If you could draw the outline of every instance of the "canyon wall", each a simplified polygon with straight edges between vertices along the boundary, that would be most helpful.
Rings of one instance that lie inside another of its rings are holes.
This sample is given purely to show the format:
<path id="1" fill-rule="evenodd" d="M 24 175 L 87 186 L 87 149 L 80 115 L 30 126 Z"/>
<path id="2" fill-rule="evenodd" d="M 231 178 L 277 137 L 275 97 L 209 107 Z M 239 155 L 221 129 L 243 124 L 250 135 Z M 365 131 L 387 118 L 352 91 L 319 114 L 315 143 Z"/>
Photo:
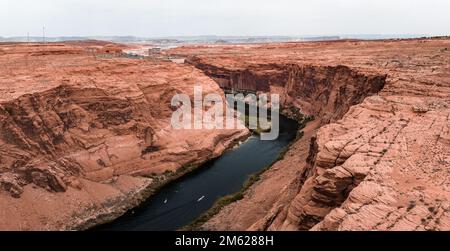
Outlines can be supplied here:
<path id="1" fill-rule="evenodd" d="M 289 64 L 280 64 L 254 65 L 248 66 L 243 70 L 234 70 L 226 69 L 202 63 L 200 58 L 194 56 L 186 61 L 201 70 L 206 74 L 216 81 L 223 88 L 244 91 L 250 91 L 258 93 L 275 93 L 280 95 L 282 108 L 286 114 L 294 118 L 296 114 L 310 115 L 318 118 L 325 123 L 338 120 L 346 113 L 351 106 L 361 103 L 365 97 L 376 94 L 383 88 L 387 75 L 381 73 L 375 74 L 365 73 L 361 73 L 346 66 L 341 65 L 333 66 L 324 66 Z"/>
<path id="2" fill-rule="evenodd" d="M 224 94 L 215 82 L 191 66 L 165 62 L 153 62 L 117 57 L 118 49 L 124 46 L 92 42 L 73 43 L 65 44 L 16 44 L 0 45 L 4 54 L 0 56 L 1 71 L 0 88 L 0 229 L 10 230 L 83 229 L 115 218 L 147 197 L 157 188 L 166 182 L 181 175 L 192 167 L 219 155 L 236 141 L 248 135 L 248 130 L 203 129 L 199 130 L 174 130 L 169 123 L 174 108 L 170 104 L 174 94 L 188 94 L 193 100 L 193 85 L 201 85 L 205 96 L 209 93 Z"/>
<path id="3" fill-rule="evenodd" d="M 203 225 L 202 229 L 230 230 L 450 230 L 448 171 L 450 167 L 450 55 L 447 50 L 450 40 L 446 38 L 432 39 L 374 41 L 346 41 L 245 46 L 202 46 L 179 48 L 174 51 L 193 58 L 192 63 L 216 79 L 221 78 L 222 85 L 244 87 L 225 70 L 248 76 L 260 76 L 250 83 L 262 83 L 255 90 L 281 93 L 284 98 L 284 107 L 295 107 L 302 113 L 316 116 L 316 120 L 304 129 L 304 137 L 293 144 L 282 160 L 274 164 L 246 193 L 243 199 L 229 205 Z M 272 68 L 274 74 L 265 80 L 260 79 Z M 283 74 L 280 65 L 290 70 Z M 254 84 L 246 87 L 254 89 Z M 278 78 L 280 82 L 272 81 Z"/>

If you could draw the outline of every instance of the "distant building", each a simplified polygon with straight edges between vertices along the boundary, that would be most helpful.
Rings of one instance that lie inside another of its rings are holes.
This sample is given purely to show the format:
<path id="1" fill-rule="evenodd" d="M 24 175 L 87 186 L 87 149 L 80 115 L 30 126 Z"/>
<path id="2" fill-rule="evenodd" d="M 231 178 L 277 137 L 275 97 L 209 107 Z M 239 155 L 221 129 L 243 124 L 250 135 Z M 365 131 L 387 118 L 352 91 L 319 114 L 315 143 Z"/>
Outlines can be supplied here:
<path id="1" fill-rule="evenodd" d="M 150 57 L 153 56 L 160 56 L 161 54 L 161 48 L 149 48 L 148 50 L 148 54 Z"/>

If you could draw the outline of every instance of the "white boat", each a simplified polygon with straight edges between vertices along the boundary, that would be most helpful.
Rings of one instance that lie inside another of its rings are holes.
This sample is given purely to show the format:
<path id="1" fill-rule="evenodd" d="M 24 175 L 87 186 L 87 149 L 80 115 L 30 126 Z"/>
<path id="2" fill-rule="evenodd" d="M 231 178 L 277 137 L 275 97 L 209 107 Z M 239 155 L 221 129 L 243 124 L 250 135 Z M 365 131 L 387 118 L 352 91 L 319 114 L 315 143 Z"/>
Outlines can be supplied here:
<path id="1" fill-rule="evenodd" d="M 166 204 L 168 200 L 166 198 L 164 201 L 164 204 Z"/>
<path id="2" fill-rule="evenodd" d="M 201 196 L 197 201 L 199 202 L 205 198 L 205 196 Z"/>

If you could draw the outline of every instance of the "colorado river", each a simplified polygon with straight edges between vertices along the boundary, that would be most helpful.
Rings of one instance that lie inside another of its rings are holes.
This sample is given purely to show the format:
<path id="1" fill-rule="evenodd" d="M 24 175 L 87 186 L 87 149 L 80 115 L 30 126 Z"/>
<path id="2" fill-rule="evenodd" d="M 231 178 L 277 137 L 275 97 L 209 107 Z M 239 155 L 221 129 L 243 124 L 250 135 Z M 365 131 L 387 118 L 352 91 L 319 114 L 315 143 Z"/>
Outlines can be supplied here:
<path id="1" fill-rule="evenodd" d="M 226 195 L 232 194 L 240 190 L 249 176 L 265 168 L 275 160 L 283 150 L 296 136 L 298 124 L 294 121 L 280 115 L 280 134 L 277 140 L 269 141 L 261 141 L 257 135 L 253 135 L 239 146 L 226 152 L 220 157 L 201 166 L 198 170 L 179 179 L 162 188 L 159 192 L 137 207 L 116 220 L 110 223 L 95 228 L 95 230 L 175 230 L 192 222 L 209 209 L 216 200 Z"/>

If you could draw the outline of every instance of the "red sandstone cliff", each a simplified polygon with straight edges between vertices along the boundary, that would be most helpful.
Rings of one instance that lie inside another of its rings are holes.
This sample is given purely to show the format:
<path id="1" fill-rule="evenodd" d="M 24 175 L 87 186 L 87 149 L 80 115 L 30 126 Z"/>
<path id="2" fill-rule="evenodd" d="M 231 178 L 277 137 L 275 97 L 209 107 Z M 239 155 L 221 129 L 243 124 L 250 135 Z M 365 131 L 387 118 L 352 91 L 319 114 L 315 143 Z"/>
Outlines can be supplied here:
<path id="1" fill-rule="evenodd" d="M 296 111 L 315 116 L 316 120 L 304 129 L 305 136 L 293 144 L 284 159 L 274 164 L 246 193 L 243 199 L 227 206 L 217 215 L 203 225 L 203 229 L 243 230 L 450 230 L 450 195 L 448 182 L 450 166 L 450 67 L 449 38 L 433 39 L 370 41 L 345 41 L 234 46 L 204 46 L 174 48 L 173 53 L 186 55 L 191 63 L 213 78 L 223 87 L 280 93 L 284 99 L 283 107 L 288 109 L 287 113 Z"/>
<path id="2" fill-rule="evenodd" d="M 223 93 L 215 82 L 191 66 L 165 62 L 153 62 L 116 57 L 122 46 L 91 41 L 65 44 L 1 44 L 0 72 L 0 229 L 16 230 L 45 229 L 82 229 L 117 217 L 149 195 L 153 189 L 170 179 L 183 174 L 177 170 L 183 166 L 194 165 L 219 155 L 235 141 L 248 134 L 248 130 L 174 130 L 169 124 L 173 109 L 170 104 L 172 96 L 177 93 L 185 93 L 193 97 L 193 84 L 202 85 L 204 94 L 213 93 Z"/>

